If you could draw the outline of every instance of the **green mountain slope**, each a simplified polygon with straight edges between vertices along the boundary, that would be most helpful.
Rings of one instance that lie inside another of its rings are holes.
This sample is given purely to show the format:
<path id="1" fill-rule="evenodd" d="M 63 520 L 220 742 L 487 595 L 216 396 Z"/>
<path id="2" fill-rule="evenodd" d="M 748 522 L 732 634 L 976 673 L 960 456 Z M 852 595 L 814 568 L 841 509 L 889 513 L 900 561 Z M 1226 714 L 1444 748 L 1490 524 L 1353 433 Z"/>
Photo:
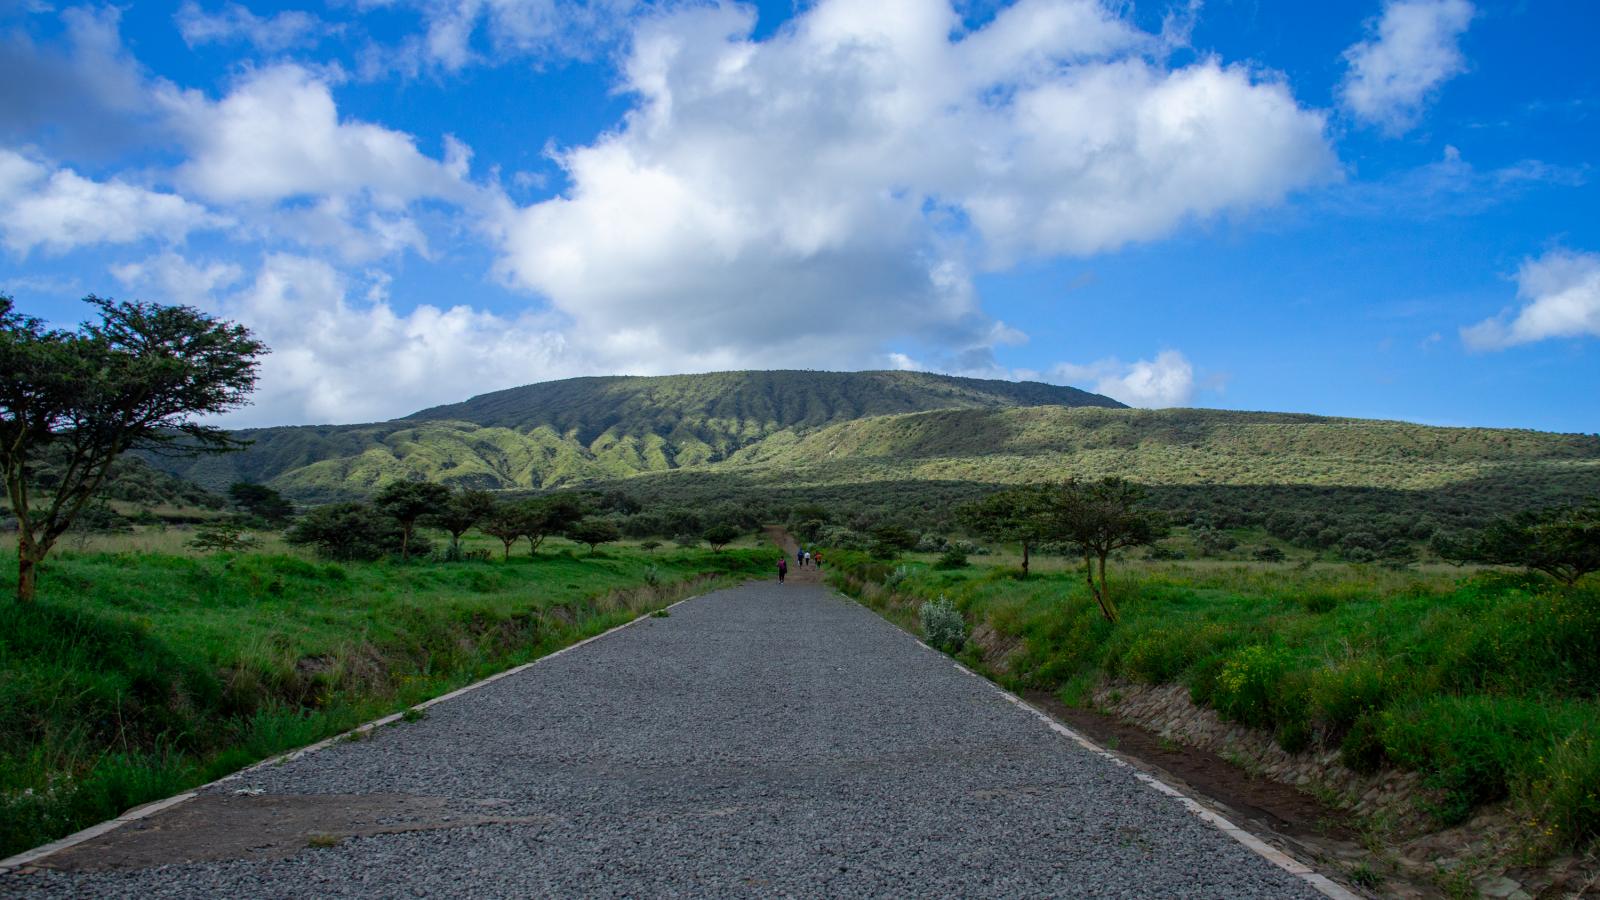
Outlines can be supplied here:
<path id="1" fill-rule="evenodd" d="M 971 379 L 912 372 L 828 372 L 774 371 L 655 377 L 597 377 L 548 382 L 482 395 L 461 403 L 424 410 L 400 420 L 369 425 L 284 427 L 239 432 L 254 443 L 246 452 L 171 464 L 175 472 L 214 489 L 238 480 L 264 482 L 300 499 L 317 500 L 363 493 L 396 478 L 422 478 L 489 489 L 538 489 L 718 463 L 775 434 L 795 439 L 821 427 L 872 416 L 951 408 L 992 409 L 1044 405 L 1121 407 L 1115 400 L 1069 387 Z"/>
<path id="2" fill-rule="evenodd" d="M 1001 483 L 1117 474 L 1148 484 L 1337 485 L 1419 490 L 1491 477 L 1586 480 L 1600 475 L 1600 437 L 1505 429 L 1443 428 L 1400 422 L 1196 409 L 1151 410 L 1044 407 L 994 410 L 953 410 L 871 418 L 836 425 L 804 435 L 777 435 L 734 455 L 727 472 L 774 473 L 806 483 L 831 484 L 904 479 Z"/>

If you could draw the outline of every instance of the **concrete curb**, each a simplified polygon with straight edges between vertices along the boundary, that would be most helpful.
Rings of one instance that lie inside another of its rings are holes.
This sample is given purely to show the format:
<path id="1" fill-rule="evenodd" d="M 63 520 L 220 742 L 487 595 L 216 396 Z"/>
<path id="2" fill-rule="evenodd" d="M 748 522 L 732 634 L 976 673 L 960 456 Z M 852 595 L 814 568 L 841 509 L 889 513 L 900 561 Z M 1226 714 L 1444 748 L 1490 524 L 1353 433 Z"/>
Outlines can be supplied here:
<path id="1" fill-rule="evenodd" d="M 633 625 L 653 615 L 655 611 L 650 611 L 597 634 L 540 657 L 410 707 L 406 710 L 376 719 L 310 745 L 274 756 L 180 794 L 133 808 L 114 818 L 0 861 L 0 876 L 11 874 L 22 868 L 36 864 L 59 852 L 108 833 L 120 827 L 191 800 L 210 788 L 237 781 L 258 770 L 295 760 L 358 734 L 363 734 L 402 719 L 408 711 L 425 709 L 471 692 Z M 696 594 L 660 608 L 664 611 L 706 595 Z"/>
<path id="2" fill-rule="evenodd" d="M 1187 811 L 1226 834 L 1250 850 L 1286 872 L 1305 882 L 1325 896 L 1337 900 L 1360 900 L 1360 896 L 1252 833 L 1241 828 L 1197 798 L 1192 797 L 1157 777 L 1131 764 L 1119 754 L 1101 746 L 1055 719 L 1025 700 L 925 643 L 914 635 L 896 627 L 927 651 L 945 658 L 960 672 L 984 682 L 1009 702 L 1032 714 L 1052 730 L 1090 752 L 1107 760 L 1119 768 L 1128 769 L 1134 777 L 1146 785 L 1181 804 Z M 833 592 L 877 616 L 876 612 L 830 587 Z"/>

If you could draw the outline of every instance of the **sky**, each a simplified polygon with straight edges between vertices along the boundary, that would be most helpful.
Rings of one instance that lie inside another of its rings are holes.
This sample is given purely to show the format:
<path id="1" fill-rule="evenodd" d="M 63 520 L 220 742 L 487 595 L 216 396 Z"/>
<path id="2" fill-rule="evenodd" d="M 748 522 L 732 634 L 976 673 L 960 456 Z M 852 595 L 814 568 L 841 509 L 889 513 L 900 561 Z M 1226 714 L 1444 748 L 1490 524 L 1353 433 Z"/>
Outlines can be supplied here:
<path id="1" fill-rule="evenodd" d="M 500 388 L 579 375 L 765 369 L 905 369 L 1071 384 L 1144 407 L 1202 406 L 1577 432 L 1600 432 L 1600 146 L 1600 12 L 1590 0 L 1331 0 L 1315 3 L 1052 0 L 771 0 L 754 5 L 660 0 L 340 0 L 320 6 L 201 0 L 112 6 L 0 0 L 0 288 L 24 311 L 65 326 L 86 319 L 85 294 L 187 304 L 248 326 L 270 346 L 253 404 L 223 418 L 231 426 L 377 421 Z"/>

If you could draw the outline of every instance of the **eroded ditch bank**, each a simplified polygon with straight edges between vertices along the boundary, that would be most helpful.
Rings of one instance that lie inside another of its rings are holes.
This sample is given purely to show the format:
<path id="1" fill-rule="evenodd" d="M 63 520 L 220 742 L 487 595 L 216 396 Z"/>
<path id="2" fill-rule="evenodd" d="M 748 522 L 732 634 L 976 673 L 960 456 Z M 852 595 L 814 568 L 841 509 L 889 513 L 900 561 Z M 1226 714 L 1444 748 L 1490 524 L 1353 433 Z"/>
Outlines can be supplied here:
<path id="1" fill-rule="evenodd" d="M 1178 684 L 1149 684 L 1102 676 L 1074 677 L 1067 684 L 1043 685 L 1017 677 L 1009 664 L 1023 654 L 1023 638 L 988 620 L 969 622 L 972 633 L 960 660 L 1024 697 L 1059 720 L 1146 769 L 1213 802 L 1239 822 L 1365 890 L 1384 896 L 1587 896 L 1600 894 L 1600 868 L 1593 854 L 1551 853 L 1525 811 L 1510 801 L 1482 804 L 1463 822 L 1443 828 L 1433 812 L 1444 798 L 1417 773 L 1386 764 L 1364 774 L 1343 766 L 1338 746 L 1311 745 L 1297 753 L 1285 751 L 1272 730 L 1243 726 L 1193 702 L 1188 689 Z M 906 630 L 919 634 L 917 611 L 925 599 L 895 590 L 846 567 L 829 572 L 830 583 Z"/>

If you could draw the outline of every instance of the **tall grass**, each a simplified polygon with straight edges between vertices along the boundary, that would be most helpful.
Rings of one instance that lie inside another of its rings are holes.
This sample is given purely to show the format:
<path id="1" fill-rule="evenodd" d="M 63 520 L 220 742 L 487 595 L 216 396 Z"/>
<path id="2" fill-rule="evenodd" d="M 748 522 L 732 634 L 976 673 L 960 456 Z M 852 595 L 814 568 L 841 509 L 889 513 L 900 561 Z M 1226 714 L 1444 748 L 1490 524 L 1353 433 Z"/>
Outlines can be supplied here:
<path id="1" fill-rule="evenodd" d="M 506 562 L 329 564 L 289 551 L 203 557 L 168 534 L 124 536 L 104 549 L 66 549 L 47 563 L 37 604 L 14 603 L 15 556 L 0 556 L 0 722 L 0 857 L 145 803 L 559 648 L 668 602 L 696 579 L 765 573 L 768 554 L 750 550 L 645 552 L 622 546 L 593 555 L 557 540 L 535 559 L 523 551 Z"/>
<path id="2" fill-rule="evenodd" d="M 1358 566 L 1224 565 L 1124 563 L 1113 589 L 1124 616 L 1116 625 L 1103 620 L 1075 571 L 1059 568 L 1021 581 L 1012 569 L 993 565 L 945 572 L 920 564 L 908 565 L 893 595 L 880 587 L 893 568 L 855 554 L 829 554 L 844 585 L 903 623 L 913 599 L 947 595 L 971 619 L 1021 642 L 999 676 L 1019 687 L 1050 689 L 1081 700 L 1088 684 L 1104 677 L 1186 685 L 1193 700 L 1243 724 L 1271 730 L 1285 750 L 1336 746 L 1349 767 L 1369 772 L 1386 763 L 1423 773 L 1431 794 L 1429 809 L 1444 825 L 1462 822 L 1481 804 L 1512 797 L 1522 804 L 1559 846 L 1578 846 L 1600 838 L 1600 590 L 1594 579 L 1565 592 L 1541 577 L 1496 573 L 1405 572 Z"/>

